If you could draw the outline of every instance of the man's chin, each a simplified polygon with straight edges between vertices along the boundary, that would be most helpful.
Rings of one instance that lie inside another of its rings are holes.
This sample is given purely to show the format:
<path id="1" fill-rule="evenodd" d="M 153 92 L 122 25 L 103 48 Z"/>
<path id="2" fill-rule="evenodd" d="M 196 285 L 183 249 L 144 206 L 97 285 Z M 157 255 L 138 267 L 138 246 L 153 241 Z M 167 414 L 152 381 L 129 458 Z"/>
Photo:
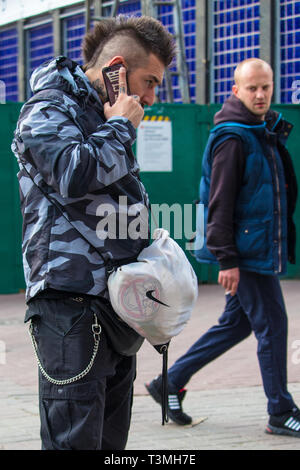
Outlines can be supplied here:
<path id="1" fill-rule="evenodd" d="M 263 109 L 258 109 L 256 108 L 252 110 L 253 114 L 254 114 L 258 117 L 259 117 L 263 120 L 265 115 L 268 110 L 266 107 L 261 108 Z"/>

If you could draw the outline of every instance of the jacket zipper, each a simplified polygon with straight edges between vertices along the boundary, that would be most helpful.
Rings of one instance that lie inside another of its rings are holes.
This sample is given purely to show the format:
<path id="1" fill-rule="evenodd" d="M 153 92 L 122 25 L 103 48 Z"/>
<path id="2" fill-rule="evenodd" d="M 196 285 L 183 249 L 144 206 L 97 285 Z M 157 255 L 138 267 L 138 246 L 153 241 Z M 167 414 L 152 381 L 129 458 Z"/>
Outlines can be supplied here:
<path id="1" fill-rule="evenodd" d="M 278 171 L 275 154 L 272 148 L 271 147 L 272 158 L 274 163 L 275 177 L 277 194 L 277 198 L 278 206 L 277 204 L 278 212 L 278 272 L 281 272 L 282 266 L 282 259 L 281 238 L 281 233 L 282 229 L 281 224 L 281 208 L 280 193 L 280 189 Z"/>

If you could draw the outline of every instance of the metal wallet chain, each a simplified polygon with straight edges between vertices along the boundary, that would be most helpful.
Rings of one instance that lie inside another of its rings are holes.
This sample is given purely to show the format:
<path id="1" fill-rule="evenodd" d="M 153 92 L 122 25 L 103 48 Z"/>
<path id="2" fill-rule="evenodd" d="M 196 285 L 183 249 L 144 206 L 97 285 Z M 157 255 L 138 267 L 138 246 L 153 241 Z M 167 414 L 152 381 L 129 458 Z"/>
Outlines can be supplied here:
<path id="1" fill-rule="evenodd" d="M 72 383 L 79 380 L 89 373 L 92 367 L 96 356 L 98 351 L 100 340 L 101 326 L 98 321 L 96 314 L 94 314 L 94 319 L 95 323 L 92 324 L 92 331 L 94 339 L 94 345 L 92 355 L 89 363 L 85 369 L 81 372 L 75 376 L 70 378 L 61 380 L 52 378 L 53 377 L 49 376 L 43 367 L 41 361 L 39 357 L 37 344 L 33 332 L 33 325 L 31 320 L 29 328 L 29 332 L 34 350 L 37 361 L 39 367 L 41 372 L 46 379 L 53 384 L 58 385 L 64 385 Z"/>

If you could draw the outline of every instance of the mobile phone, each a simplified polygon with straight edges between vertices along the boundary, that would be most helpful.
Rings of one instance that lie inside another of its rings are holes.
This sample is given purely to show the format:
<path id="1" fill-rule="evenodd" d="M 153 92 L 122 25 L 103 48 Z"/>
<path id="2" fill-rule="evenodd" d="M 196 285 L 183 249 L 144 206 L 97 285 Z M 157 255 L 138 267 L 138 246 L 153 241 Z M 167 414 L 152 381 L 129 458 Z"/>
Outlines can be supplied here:
<path id="1" fill-rule="evenodd" d="M 114 64 L 110 66 L 102 68 L 102 71 L 104 82 L 109 100 L 110 105 L 112 106 L 118 98 L 119 92 L 119 72 L 120 68 L 125 66 L 120 63 L 118 64 Z M 130 93 L 128 85 L 127 75 L 126 73 L 127 89 L 127 94 L 131 94 Z"/>

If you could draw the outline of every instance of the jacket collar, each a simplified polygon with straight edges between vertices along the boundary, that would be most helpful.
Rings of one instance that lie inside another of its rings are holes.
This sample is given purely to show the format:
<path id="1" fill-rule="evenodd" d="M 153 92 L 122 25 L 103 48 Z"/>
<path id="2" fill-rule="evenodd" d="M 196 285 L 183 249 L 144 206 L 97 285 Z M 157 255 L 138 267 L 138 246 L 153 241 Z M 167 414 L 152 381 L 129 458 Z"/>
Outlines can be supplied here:
<path id="1" fill-rule="evenodd" d="M 270 109 L 266 114 L 264 123 L 257 116 L 250 112 L 242 102 L 233 93 L 224 103 L 220 111 L 216 113 L 214 120 L 215 127 L 214 127 L 213 131 L 220 127 L 233 125 L 238 127 L 242 127 L 257 130 L 266 128 L 270 132 L 276 134 L 283 144 L 285 143 L 293 127 L 293 125 L 282 118 L 282 114 Z"/>

